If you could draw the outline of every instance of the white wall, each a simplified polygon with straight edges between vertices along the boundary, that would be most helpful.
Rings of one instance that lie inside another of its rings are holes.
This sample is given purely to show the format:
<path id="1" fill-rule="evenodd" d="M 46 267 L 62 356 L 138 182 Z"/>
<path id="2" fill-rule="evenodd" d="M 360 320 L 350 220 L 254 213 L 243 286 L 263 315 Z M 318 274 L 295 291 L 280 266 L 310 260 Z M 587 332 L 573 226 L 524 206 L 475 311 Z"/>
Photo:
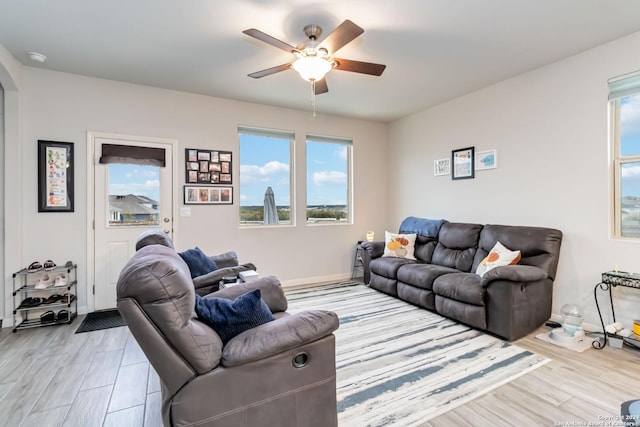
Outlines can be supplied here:
<path id="1" fill-rule="evenodd" d="M 553 312 L 557 315 L 564 303 L 576 303 L 585 307 L 587 323 L 600 325 L 592 292 L 602 273 L 618 266 L 622 270 L 640 272 L 640 243 L 610 239 L 610 203 L 607 84 L 609 78 L 640 69 L 640 58 L 636 52 L 640 42 L 640 32 L 630 36 L 489 87 L 392 123 L 389 129 L 390 157 L 389 226 L 395 229 L 404 216 L 411 215 L 465 222 L 543 226 L 561 229 L 564 236 L 555 288 Z M 498 149 L 498 169 L 478 171 L 475 179 L 452 181 L 450 177 L 433 177 L 433 160 L 451 156 L 451 150 L 475 145 L 475 150 Z M 616 315 L 627 324 L 640 317 L 640 292 L 614 288 Z"/>
<path id="2" fill-rule="evenodd" d="M 20 238 L 24 243 L 19 257 L 20 265 L 7 265 L 8 273 L 28 265 L 31 261 L 52 259 L 59 264 L 71 259 L 79 265 L 79 306 L 86 307 L 87 260 L 86 247 L 88 225 L 86 199 L 87 186 L 86 141 L 88 131 L 178 139 L 180 164 L 176 172 L 177 181 L 175 187 L 177 198 L 181 202 L 184 180 L 184 148 L 205 148 L 238 151 L 237 125 L 244 125 L 296 131 L 297 138 L 296 171 L 297 183 L 295 201 L 298 207 L 297 227 L 242 229 L 238 227 L 238 202 L 231 206 L 191 206 L 192 217 L 177 218 L 175 242 L 179 251 L 197 245 L 210 254 L 236 249 L 241 262 L 254 262 L 261 274 L 275 274 L 286 285 L 350 277 L 356 241 L 363 239 L 368 228 L 383 233 L 386 219 L 380 207 L 386 193 L 386 181 L 383 174 L 386 158 L 386 124 L 321 115 L 314 118 L 310 111 L 297 111 L 234 101 L 24 67 L 22 97 L 22 184 L 12 190 L 22 195 L 23 225 Z M 332 226 L 306 226 L 305 221 L 305 166 L 304 136 L 306 132 L 352 138 L 354 146 L 354 225 Z M 75 142 L 75 213 L 37 213 L 37 143 L 38 139 Z M 234 159 L 234 188 L 238 191 L 238 155 Z"/>

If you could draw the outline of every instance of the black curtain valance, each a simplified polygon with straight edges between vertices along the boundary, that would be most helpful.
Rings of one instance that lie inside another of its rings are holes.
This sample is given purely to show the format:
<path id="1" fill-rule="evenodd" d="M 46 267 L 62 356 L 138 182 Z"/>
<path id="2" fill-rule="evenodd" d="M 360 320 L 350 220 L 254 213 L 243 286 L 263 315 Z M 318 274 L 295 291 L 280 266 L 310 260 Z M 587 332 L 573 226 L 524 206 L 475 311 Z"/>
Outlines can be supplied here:
<path id="1" fill-rule="evenodd" d="M 98 162 L 104 164 L 117 163 L 132 164 L 163 167 L 166 167 L 165 150 L 160 148 L 107 144 L 102 144 L 102 154 Z"/>

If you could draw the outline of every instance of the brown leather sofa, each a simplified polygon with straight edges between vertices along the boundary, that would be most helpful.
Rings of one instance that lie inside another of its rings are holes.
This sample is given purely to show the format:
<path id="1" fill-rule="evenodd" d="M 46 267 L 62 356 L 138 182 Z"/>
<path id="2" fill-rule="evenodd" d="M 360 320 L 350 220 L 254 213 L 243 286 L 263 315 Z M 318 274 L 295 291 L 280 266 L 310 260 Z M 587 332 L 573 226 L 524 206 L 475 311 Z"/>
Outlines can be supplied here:
<path id="1" fill-rule="evenodd" d="M 365 283 L 378 290 L 460 322 L 509 340 L 515 340 L 535 330 L 550 318 L 552 306 L 553 284 L 558 264 L 562 233 L 555 229 L 539 227 L 454 223 L 442 220 L 432 220 L 409 217 L 400 225 L 400 233 L 416 233 L 415 260 L 393 257 L 383 257 L 385 242 L 363 242 L 364 254 L 363 258 Z M 517 265 L 507 265 L 494 268 L 482 276 L 475 274 L 478 265 L 488 254 L 496 243 L 500 242 L 508 248 L 521 251 L 521 258 Z M 414 228 L 415 223 L 423 224 L 424 234 Z"/>
<path id="2" fill-rule="evenodd" d="M 337 426 L 335 347 L 333 331 L 338 328 L 338 319 L 334 312 L 318 310 L 287 315 L 287 301 L 276 277 L 265 277 L 247 284 L 235 285 L 206 296 L 232 299 L 255 288 L 261 289 L 262 298 L 277 319 L 241 333 L 224 345 L 216 332 L 196 318 L 194 287 L 187 266 L 170 245 L 170 238 L 160 235 L 144 236 L 139 242 L 139 249 L 122 269 L 117 286 L 117 307 L 129 328 L 161 380 L 163 422 L 165 426 L 207 426 L 230 427 L 271 426 Z"/>

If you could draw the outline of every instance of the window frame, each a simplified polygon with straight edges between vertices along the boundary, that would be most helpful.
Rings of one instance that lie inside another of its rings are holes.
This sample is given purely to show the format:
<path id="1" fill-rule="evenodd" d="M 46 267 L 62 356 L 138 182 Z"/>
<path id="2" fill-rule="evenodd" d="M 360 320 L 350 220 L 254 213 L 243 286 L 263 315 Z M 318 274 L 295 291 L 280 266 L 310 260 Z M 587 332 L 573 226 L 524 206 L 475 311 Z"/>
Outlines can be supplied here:
<path id="1" fill-rule="evenodd" d="M 611 223 L 611 232 L 612 238 L 633 241 L 640 241 L 640 236 L 627 236 L 623 235 L 622 224 L 622 171 L 625 164 L 634 163 L 640 163 L 640 153 L 632 155 L 622 155 L 621 120 L 622 118 L 621 113 L 622 99 L 631 96 L 636 96 L 640 97 L 640 73 L 634 73 L 620 78 L 609 80 L 609 96 L 610 150 L 610 171 L 611 186 L 613 195 L 611 198 L 612 204 L 613 220 Z"/>
<path id="2" fill-rule="evenodd" d="M 295 168 L 296 136 L 294 131 L 281 130 L 240 125 L 237 127 L 238 143 L 238 209 L 237 218 L 239 227 L 244 228 L 269 227 L 288 227 L 296 225 L 296 221 Z M 241 198 L 242 190 L 242 169 L 241 140 L 243 135 L 253 135 L 261 137 L 289 140 L 289 203 L 290 217 L 289 221 L 272 224 L 243 222 L 240 217 L 242 206 Z"/>
<path id="3" fill-rule="evenodd" d="M 342 225 L 353 225 L 353 206 L 354 202 L 353 197 L 353 142 L 352 138 L 329 136 L 308 133 L 305 136 L 305 211 L 305 222 L 307 226 Z M 346 191 L 347 217 L 345 221 L 318 221 L 310 222 L 308 218 L 309 198 L 309 157 L 308 146 L 309 142 L 318 143 L 324 143 L 338 145 L 344 145 L 346 148 Z"/>

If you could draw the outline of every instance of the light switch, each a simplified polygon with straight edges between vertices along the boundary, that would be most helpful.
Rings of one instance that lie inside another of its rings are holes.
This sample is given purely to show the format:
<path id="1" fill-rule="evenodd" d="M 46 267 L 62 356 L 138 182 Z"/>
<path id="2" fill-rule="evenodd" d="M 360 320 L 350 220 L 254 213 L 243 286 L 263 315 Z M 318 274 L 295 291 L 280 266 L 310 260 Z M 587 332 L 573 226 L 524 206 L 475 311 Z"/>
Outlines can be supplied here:
<path id="1" fill-rule="evenodd" d="M 190 217 L 191 215 L 191 208 L 189 207 L 181 207 L 180 210 L 180 216 L 183 217 Z"/>

